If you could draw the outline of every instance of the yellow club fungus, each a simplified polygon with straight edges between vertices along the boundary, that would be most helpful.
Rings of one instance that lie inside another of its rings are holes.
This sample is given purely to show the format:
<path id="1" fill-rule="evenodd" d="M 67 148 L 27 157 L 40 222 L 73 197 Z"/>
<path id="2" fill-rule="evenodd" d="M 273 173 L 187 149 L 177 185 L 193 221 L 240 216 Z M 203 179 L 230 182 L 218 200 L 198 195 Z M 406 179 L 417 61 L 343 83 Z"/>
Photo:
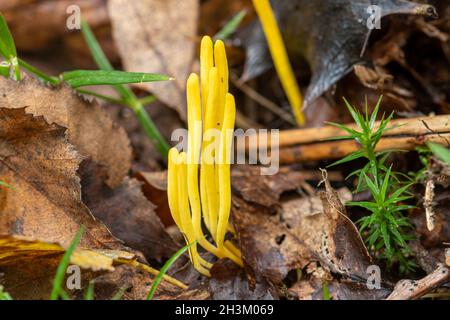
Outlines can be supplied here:
<path id="1" fill-rule="evenodd" d="M 224 43 L 219 40 L 214 45 L 210 37 L 204 37 L 201 44 L 200 63 L 200 80 L 197 74 L 191 74 L 187 81 L 188 147 L 187 152 L 179 152 L 173 147 L 169 153 L 168 184 L 168 193 L 169 205 L 174 221 L 183 234 L 187 243 L 194 243 L 190 248 L 189 252 L 191 260 L 195 268 L 204 275 L 209 276 L 209 269 L 213 266 L 199 255 L 198 246 L 220 258 L 227 258 L 239 265 L 243 266 L 240 250 L 230 241 L 225 239 L 227 232 L 233 229 L 229 222 L 231 203 L 230 169 L 233 134 L 236 113 L 234 97 L 228 93 L 228 66 Z M 208 241 L 202 226 L 203 221 L 214 243 Z"/>
<path id="2" fill-rule="evenodd" d="M 273 61 L 286 95 L 291 105 L 294 116 L 298 125 L 304 125 L 305 119 L 302 111 L 303 99 L 301 92 L 292 69 L 282 37 L 277 22 L 270 4 L 269 0 L 253 0 L 253 4 L 258 15 L 267 40 Z"/>

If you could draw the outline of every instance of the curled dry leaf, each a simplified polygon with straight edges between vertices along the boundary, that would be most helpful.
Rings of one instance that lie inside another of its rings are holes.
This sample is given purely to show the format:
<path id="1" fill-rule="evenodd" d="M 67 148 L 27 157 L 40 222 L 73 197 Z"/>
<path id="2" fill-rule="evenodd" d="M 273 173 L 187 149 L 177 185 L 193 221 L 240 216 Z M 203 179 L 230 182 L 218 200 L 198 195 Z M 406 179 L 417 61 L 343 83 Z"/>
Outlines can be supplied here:
<path id="1" fill-rule="evenodd" d="M 95 270 L 112 270 L 113 261 L 135 265 L 135 254 L 122 251 L 123 246 L 100 221 L 96 220 L 81 199 L 80 179 L 77 175 L 82 158 L 73 145 L 69 143 L 66 134 L 67 129 L 55 124 L 50 124 L 41 116 L 34 116 L 26 112 L 27 108 L 0 108 L 0 178 L 14 186 L 14 189 L 4 188 L 0 189 L 0 235 L 4 241 L 0 243 L 0 267 L 4 276 L 2 281 L 9 292 L 13 293 L 16 298 L 38 299 L 43 298 L 48 299 L 55 271 L 64 250 L 71 242 L 82 224 L 87 230 L 80 243 L 80 250 L 76 251 L 72 258 L 72 263 Z M 83 278 L 87 277 L 91 279 L 93 275 L 83 273 Z M 141 189 L 136 182 L 134 193 Z M 134 198 L 130 196 L 126 201 L 133 202 Z M 141 199 L 149 205 L 141 193 Z M 39 239 L 32 241 L 21 238 Z M 39 259 L 39 263 L 34 263 L 34 259 Z"/>
<path id="2" fill-rule="evenodd" d="M 155 211 L 163 224 L 167 227 L 174 225 L 174 222 L 170 210 L 168 203 L 167 196 L 167 171 L 161 171 L 159 172 L 141 172 L 137 174 L 137 179 L 144 182 L 142 187 L 144 195 L 156 206 Z"/>
<path id="3" fill-rule="evenodd" d="M 288 291 L 293 297 L 302 300 L 324 300 L 324 287 L 327 286 L 330 300 L 378 300 L 387 297 L 390 291 L 386 289 L 378 289 L 370 290 L 365 283 L 361 283 L 343 280 L 339 281 L 334 279 L 330 282 L 311 276 L 298 282 L 291 287 Z"/>
<path id="4" fill-rule="evenodd" d="M 89 210 L 81 201 L 81 190 L 77 170 L 82 158 L 73 146 L 67 141 L 65 129 L 55 124 L 49 125 L 42 116 L 35 117 L 26 113 L 26 109 L 12 109 L 0 108 L 0 179 L 13 185 L 15 189 L 2 189 L 0 224 L 0 234 L 25 236 L 51 243 L 56 242 L 67 247 L 82 224 L 86 227 L 87 231 L 81 242 L 82 246 L 90 248 L 119 248 L 118 242 L 112 237 L 107 229 L 92 216 Z"/>
<path id="5" fill-rule="evenodd" d="M 0 238 L 0 276 L 0 281 L 15 299 L 48 299 L 52 288 L 52 283 L 56 273 L 56 269 L 65 251 L 64 247 L 56 243 L 49 243 L 18 236 L 1 235 Z M 91 279 L 100 272 L 109 272 L 114 271 L 113 262 L 119 259 L 124 260 L 134 259 L 135 254 L 117 250 L 101 250 L 77 248 L 73 253 L 70 260 L 70 265 L 77 265 L 83 268 L 81 275 L 83 281 Z"/>
<path id="6" fill-rule="evenodd" d="M 381 15 L 386 16 L 394 14 L 406 14 L 437 15 L 434 7 L 408 1 L 386 0 L 317 0 L 313 1 L 305 0 L 278 0 L 272 2 L 290 57 L 294 61 L 300 57 L 304 58 L 309 63 L 312 74 L 312 78 L 305 95 L 305 105 L 310 104 L 343 77 L 351 71 L 353 66 L 361 61 L 371 30 L 367 27 L 371 14 L 367 9 L 372 5 L 378 5 L 381 9 Z M 247 61 L 243 79 L 250 79 L 260 75 L 271 67 L 271 61 L 264 35 L 258 22 L 243 32 L 240 37 L 243 44 L 247 50 Z"/>
<path id="7" fill-rule="evenodd" d="M 212 277 L 209 282 L 209 289 L 211 293 L 211 298 L 215 300 L 273 300 L 278 298 L 275 288 L 262 277 L 258 277 L 257 281 L 249 281 L 245 271 L 228 260 L 221 260 L 212 267 L 211 274 Z"/>
<path id="8" fill-rule="evenodd" d="M 65 252 L 65 248 L 58 244 L 54 243 L 47 243 L 18 236 L 0 236 L 0 266 L 4 267 L 6 266 L 17 265 L 20 263 L 28 263 L 38 265 L 42 259 L 54 259 L 59 262 L 60 259 Z M 113 265 L 114 260 L 121 258 L 126 260 L 134 258 L 134 254 L 128 252 L 116 250 L 94 250 L 78 248 L 71 255 L 70 263 L 77 265 L 85 269 L 89 269 L 93 271 L 99 271 L 103 270 L 110 271 L 114 270 Z"/>
<path id="9" fill-rule="evenodd" d="M 38 81 L 30 77 L 25 77 L 23 81 L 17 82 L 1 77 L 0 82 L 0 107 L 6 109 L 15 109 L 26 108 L 26 113 L 36 116 L 43 116 L 46 122 L 50 124 L 56 124 L 67 129 L 67 137 L 69 142 L 74 145 L 84 158 L 89 158 L 106 168 L 108 176 L 106 181 L 112 188 L 120 185 L 123 179 L 127 174 L 130 167 L 131 157 L 131 151 L 128 138 L 124 130 L 116 126 L 97 103 L 88 103 L 78 96 L 68 87 L 64 85 L 57 88 L 52 88 L 44 86 Z"/>
<path id="10" fill-rule="evenodd" d="M 122 300 L 145 300 L 152 285 L 152 281 L 146 274 L 138 272 L 130 266 L 126 265 L 121 265 L 116 267 L 114 271 L 99 276 L 95 278 L 95 298 L 98 300 L 110 300 L 118 291 L 118 289 L 124 290 Z M 159 285 L 154 297 L 156 299 L 160 299 L 161 295 L 163 297 L 169 296 L 172 298 L 180 294 L 184 294 L 186 290 L 181 290 L 162 280 Z"/>
<path id="11" fill-rule="evenodd" d="M 121 186 L 114 189 L 108 187 L 100 175 L 101 171 L 92 164 L 83 163 L 80 170 L 82 181 L 82 198 L 84 202 L 89 208 L 95 217 L 101 220 L 111 231 L 113 235 L 124 241 L 126 245 L 142 252 L 147 259 L 152 260 L 161 260 L 162 257 L 168 258 L 180 247 L 166 232 L 159 218 L 155 212 L 155 205 L 148 201 L 141 190 L 141 183 L 134 179 L 126 178 Z"/>
<path id="12" fill-rule="evenodd" d="M 277 175 L 275 180 L 271 175 L 260 175 L 261 168 L 256 166 L 236 166 L 232 172 L 232 181 L 234 190 L 237 191 L 244 200 L 268 207 L 278 205 L 280 196 L 284 192 L 289 191 L 293 191 L 301 186 L 304 181 L 304 174 L 298 171 L 290 170 L 287 168 L 282 168 Z"/>
<path id="13" fill-rule="evenodd" d="M 143 84 L 142 87 L 154 93 L 163 102 L 177 111 L 185 119 L 185 82 L 192 66 L 196 43 L 199 0 L 167 0 L 163 1 L 157 0 L 128 1 L 124 0 L 109 0 L 108 7 L 113 28 L 113 35 L 123 61 L 124 66 L 127 71 L 136 71 L 166 74 L 176 79 L 172 81 L 164 83 Z"/>
<path id="14" fill-rule="evenodd" d="M 350 199 L 350 192 L 346 189 L 341 189 L 338 193 L 331 188 L 330 184 L 326 180 L 326 191 L 320 192 L 318 196 L 302 198 L 295 197 L 280 202 L 281 209 L 279 213 L 274 214 L 266 207 L 248 203 L 238 197 L 233 198 L 233 220 L 239 235 L 242 253 L 245 261 L 256 274 L 261 274 L 275 283 L 281 282 L 286 276 L 290 270 L 302 268 L 312 261 L 319 261 L 323 267 L 327 268 L 334 272 L 356 280 L 363 280 L 367 278 L 366 270 L 371 263 L 371 259 L 357 229 L 346 215 L 345 208 L 342 204 L 340 199 Z M 276 181 L 276 175 L 271 178 Z"/>

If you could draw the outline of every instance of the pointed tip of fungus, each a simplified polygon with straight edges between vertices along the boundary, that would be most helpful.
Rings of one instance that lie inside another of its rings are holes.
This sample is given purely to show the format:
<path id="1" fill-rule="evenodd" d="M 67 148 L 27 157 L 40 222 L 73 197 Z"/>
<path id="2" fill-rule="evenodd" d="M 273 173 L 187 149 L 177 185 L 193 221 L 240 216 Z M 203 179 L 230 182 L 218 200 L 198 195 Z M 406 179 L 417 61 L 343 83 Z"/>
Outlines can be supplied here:
<path id="1" fill-rule="evenodd" d="M 201 46 L 208 46 L 212 45 L 213 42 L 211 37 L 207 35 L 205 36 L 203 36 L 201 42 Z"/>

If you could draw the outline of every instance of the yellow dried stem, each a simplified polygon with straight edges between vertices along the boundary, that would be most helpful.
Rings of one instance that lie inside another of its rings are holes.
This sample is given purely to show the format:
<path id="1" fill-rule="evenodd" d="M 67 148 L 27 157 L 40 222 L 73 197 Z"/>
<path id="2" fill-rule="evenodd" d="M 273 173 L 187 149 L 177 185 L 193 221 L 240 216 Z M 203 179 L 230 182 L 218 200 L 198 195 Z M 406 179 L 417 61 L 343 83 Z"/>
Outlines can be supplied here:
<path id="1" fill-rule="evenodd" d="M 303 99 L 302 95 L 291 66 L 283 40 L 277 22 L 270 4 L 269 0 L 253 0 L 253 4 L 261 22 L 262 27 L 266 37 L 274 64 L 285 92 L 290 103 L 297 123 L 300 125 L 304 125 L 304 115 L 302 111 Z"/>

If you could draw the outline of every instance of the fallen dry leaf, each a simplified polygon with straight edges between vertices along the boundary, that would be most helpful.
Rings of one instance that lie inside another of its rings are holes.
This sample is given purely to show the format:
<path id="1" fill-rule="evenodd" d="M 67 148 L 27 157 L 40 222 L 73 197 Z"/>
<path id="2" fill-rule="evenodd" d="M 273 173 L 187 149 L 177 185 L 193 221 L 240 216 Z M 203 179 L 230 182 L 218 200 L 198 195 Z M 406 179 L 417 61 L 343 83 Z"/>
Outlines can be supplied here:
<path id="1" fill-rule="evenodd" d="M 282 193 L 288 191 L 292 191 L 300 187 L 304 181 L 304 176 L 302 172 L 291 170 L 288 168 L 282 168 L 276 176 L 276 179 L 269 175 L 260 175 L 261 168 L 257 166 L 250 166 L 238 166 L 233 169 L 232 174 L 232 184 L 233 188 L 244 200 L 262 205 L 266 207 L 272 207 L 279 203 L 279 198 Z"/>
<path id="2" fill-rule="evenodd" d="M 152 260 L 160 260 L 163 258 L 168 258 L 180 247 L 167 233 L 155 212 L 155 206 L 145 198 L 141 189 L 141 183 L 134 179 L 126 178 L 121 186 L 114 189 L 109 188 L 98 174 L 100 171 L 94 166 L 84 163 L 81 168 L 82 188 L 82 197 L 83 201 L 91 211 L 93 215 L 102 221 L 108 227 L 112 234 L 123 241 L 126 245 L 142 252 L 147 259 Z"/>
<path id="3" fill-rule="evenodd" d="M 81 201 L 81 189 L 77 172 L 81 157 L 74 147 L 67 141 L 65 129 L 55 124 L 49 125 L 42 116 L 36 117 L 26 113 L 26 109 L 10 109 L 0 108 L 0 179 L 13 185 L 15 189 L 0 189 L 2 194 L 0 224 L 0 234 L 25 236 L 52 243 L 57 242 L 65 246 L 69 244 L 82 224 L 88 229 L 81 242 L 82 246 L 90 248 L 99 248 L 104 247 L 119 248 L 117 241 L 112 237 L 107 229 L 92 216 L 88 209 Z"/>
<path id="4" fill-rule="evenodd" d="M 361 62 L 371 30 L 367 26 L 367 22 L 371 15 L 366 9 L 371 5 L 378 5 L 381 9 L 381 15 L 386 16 L 399 13 L 406 14 L 436 14 L 435 9 L 428 5 L 419 4 L 409 1 L 359 0 L 355 1 L 343 0 L 318 0 L 314 1 L 302 0 L 280 0 L 272 2 L 289 53 L 293 61 L 301 57 L 307 60 L 311 68 L 312 78 L 309 86 L 305 94 L 305 105 L 310 104 L 344 76 L 350 72 L 355 64 Z M 247 60 L 243 78 L 247 80 L 256 77 L 271 67 L 271 60 L 265 38 L 259 23 L 257 22 L 252 26 L 243 32 L 240 37 L 243 45 L 247 48 Z"/>
<path id="5" fill-rule="evenodd" d="M 48 299 L 52 288 L 52 283 L 55 276 L 56 270 L 62 256 L 65 252 L 65 248 L 59 244 L 55 243 L 49 243 L 18 236 L 2 236 L 0 238 L 0 281 L 8 291 L 16 300 L 27 299 Z M 128 260 L 133 259 L 135 255 L 129 252 L 114 250 L 97 250 L 78 248 L 73 252 L 70 261 L 70 265 L 77 265 L 84 269 L 81 272 L 82 279 L 86 282 L 100 272 L 106 272 L 114 271 L 113 264 L 115 260 L 122 259 Z"/>
<path id="6" fill-rule="evenodd" d="M 272 210 L 260 205 L 252 205 L 235 196 L 233 202 L 233 220 L 240 239 L 240 246 L 244 260 L 255 273 L 263 275 L 274 283 L 279 283 L 285 278 L 290 270 L 302 268 L 312 261 L 318 261 L 333 272 L 357 280 L 363 280 L 367 278 L 366 270 L 371 263 L 371 259 L 357 229 L 346 215 L 345 209 L 339 198 L 350 199 L 349 190 L 342 189 L 338 195 L 326 181 L 326 191 L 320 192 L 318 196 L 301 198 L 296 197 L 280 202 L 281 209 L 279 213 L 274 214 Z M 277 174 L 271 178 L 277 180 Z"/>
<path id="7" fill-rule="evenodd" d="M 324 287 L 328 286 L 329 298 L 332 300 L 377 300 L 385 298 L 389 294 L 390 290 L 386 289 L 377 289 L 371 290 L 367 288 L 367 284 L 343 280 L 340 281 L 335 279 L 330 282 L 311 276 L 296 283 L 287 291 L 295 298 L 302 300 L 324 300 Z"/>
<path id="8" fill-rule="evenodd" d="M 143 87 L 152 92 L 164 103 L 178 111 L 182 118 L 186 117 L 185 104 L 185 82 L 191 69 L 196 45 L 197 27 L 199 4 L 199 0 L 187 0 L 183 1 L 171 0 L 144 0 L 131 2 L 124 0 L 108 0 L 108 7 L 113 28 L 113 36 L 123 61 L 124 66 L 127 71 L 134 71 L 158 73 L 165 74 L 175 78 L 174 81 L 163 83 L 144 84 Z"/>
<path id="9" fill-rule="evenodd" d="M 62 256 L 65 252 L 65 248 L 58 244 L 54 243 L 47 243 L 22 237 L 4 236 L 0 236 L 0 266 L 16 265 L 20 263 L 29 263 L 38 265 L 42 259 L 55 259 L 59 261 Z M 113 262 L 119 258 L 128 260 L 134 258 L 134 254 L 129 252 L 114 250 L 94 250 L 78 248 L 73 252 L 69 263 L 77 265 L 85 269 L 90 269 L 93 271 L 99 271 L 103 270 L 110 271 L 114 270 L 113 266 Z"/>
<path id="10" fill-rule="evenodd" d="M 124 290 L 122 300 L 145 300 L 152 285 L 152 281 L 146 273 L 138 272 L 135 269 L 127 265 L 121 265 L 116 267 L 114 271 L 99 276 L 95 278 L 95 300 L 110 300 L 118 291 L 120 289 Z M 170 296 L 172 297 L 184 292 L 186 290 L 181 290 L 163 281 L 159 285 L 154 297 L 154 299 L 159 299 L 160 296 Z"/>
<path id="11" fill-rule="evenodd" d="M 167 198 L 167 171 L 162 171 L 158 172 L 139 172 L 136 176 L 138 180 L 143 181 L 142 189 L 146 197 L 156 206 L 155 211 L 161 220 L 165 227 L 168 227 L 175 224 L 170 211 Z"/>
<path id="12" fill-rule="evenodd" d="M 255 282 L 250 282 L 244 270 L 237 266 L 229 260 L 221 260 L 212 267 L 211 272 L 211 278 L 209 281 L 209 288 L 212 300 L 271 300 L 278 299 L 278 296 L 274 287 L 265 280 L 264 278 L 260 277 Z"/>
<path id="13" fill-rule="evenodd" d="M 89 158 L 106 168 L 108 174 L 107 182 L 112 188 L 120 185 L 130 169 L 131 151 L 126 133 L 122 128 L 117 127 L 97 103 L 89 103 L 78 96 L 68 87 L 64 85 L 57 88 L 46 87 L 37 80 L 26 76 L 20 83 L 1 77 L 0 82 L 0 107 L 6 109 L 15 109 L 26 108 L 26 113 L 36 116 L 43 116 L 47 123 L 56 124 L 67 129 L 67 137 L 69 142 L 75 146 L 83 158 Z"/>

